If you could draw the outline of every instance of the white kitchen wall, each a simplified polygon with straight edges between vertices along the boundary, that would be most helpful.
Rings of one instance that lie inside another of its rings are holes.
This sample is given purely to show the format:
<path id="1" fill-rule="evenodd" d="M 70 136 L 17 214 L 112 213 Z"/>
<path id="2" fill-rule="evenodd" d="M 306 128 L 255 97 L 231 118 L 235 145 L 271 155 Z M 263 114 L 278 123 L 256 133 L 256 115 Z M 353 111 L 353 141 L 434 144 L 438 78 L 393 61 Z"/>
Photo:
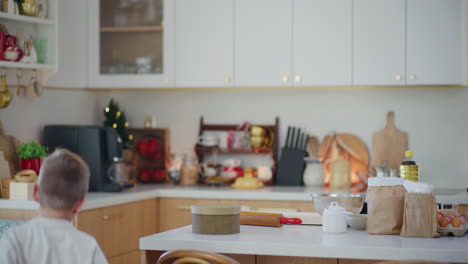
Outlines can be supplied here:
<path id="1" fill-rule="evenodd" d="M 468 89 L 403 89 L 354 90 L 286 90 L 268 91 L 264 90 L 196 91 L 103 92 L 47 90 L 42 98 L 16 98 L 8 109 L 0 109 L 0 118 L 3 122 L 7 134 L 15 135 L 22 140 L 39 139 L 40 129 L 46 124 L 100 124 L 102 119 L 102 110 L 111 97 L 117 100 L 132 126 L 142 126 L 147 114 L 155 115 L 160 125 L 171 129 L 171 147 L 174 152 L 180 152 L 192 149 L 198 132 L 199 118 L 203 115 L 207 123 L 231 123 L 236 124 L 246 121 L 262 124 L 273 123 L 276 116 L 280 116 L 281 142 L 284 142 L 285 131 L 288 125 L 299 126 L 306 129 L 308 133 L 322 137 L 331 131 L 352 133 L 360 137 L 370 147 L 372 133 L 384 127 L 386 112 L 393 109 L 396 113 L 396 121 L 399 128 L 409 133 L 410 148 L 415 151 L 415 157 L 421 166 L 422 178 L 440 188 L 468 188 Z"/>
<path id="2" fill-rule="evenodd" d="M 0 119 L 3 123 L 6 134 L 15 136 L 23 141 L 32 140 L 39 140 L 42 127 L 47 124 L 99 124 L 102 111 L 99 104 L 99 97 L 105 93 L 84 91 L 50 90 L 45 90 L 42 97 L 33 98 L 29 97 L 14 97 L 9 107 L 5 109 L 0 109 Z"/>
<path id="3" fill-rule="evenodd" d="M 465 75 L 464 73 L 465 79 L 465 85 L 468 85 L 468 1 L 462 1 L 463 5 L 462 6 L 463 10 L 463 14 L 462 18 L 463 18 L 462 28 L 464 43 L 464 51 L 463 49 L 464 57 L 464 64 L 463 62 L 464 69 Z"/>
<path id="4" fill-rule="evenodd" d="M 109 95 L 117 100 L 125 112 L 132 126 L 142 126 L 147 114 L 155 115 L 160 125 L 171 129 L 171 146 L 173 151 L 179 152 L 191 149 L 197 136 L 200 116 L 204 116 L 206 123 L 229 123 L 238 124 L 244 121 L 262 124 L 273 123 L 276 116 L 280 116 L 281 138 L 283 143 L 287 126 L 291 125 L 303 127 L 308 133 L 322 137 L 331 131 L 352 133 L 362 138 L 370 148 L 372 133 L 384 127 L 387 110 L 395 110 L 397 126 L 409 134 L 410 148 L 415 151 L 415 158 L 420 164 L 423 178 L 439 187 L 455 188 L 468 187 L 468 90 L 462 89 L 393 89 L 371 90 L 323 90 L 241 91 L 189 91 L 113 92 Z M 107 98 L 100 103 L 103 107 L 107 102 Z"/>

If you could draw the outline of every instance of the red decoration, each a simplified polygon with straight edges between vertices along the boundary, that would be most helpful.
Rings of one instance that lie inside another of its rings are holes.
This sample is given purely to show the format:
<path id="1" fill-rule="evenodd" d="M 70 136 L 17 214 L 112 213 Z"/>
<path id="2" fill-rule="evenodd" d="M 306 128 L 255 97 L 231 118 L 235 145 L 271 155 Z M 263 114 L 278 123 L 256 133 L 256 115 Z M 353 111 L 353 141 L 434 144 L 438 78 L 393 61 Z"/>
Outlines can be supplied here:
<path id="1" fill-rule="evenodd" d="M 151 170 L 147 169 L 141 169 L 138 176 L 140 181 L 145 182 L 151 182 L 152 174 Z"/>
<path id="2" fill-rule="evenodd" d="M 159 169 L 155 169 L 154 171 L 153 169 L 152 176 L 152 180 L 156 182 L 160 182 L 165 180 L 165 172 L 163 170 Z"/>
<path id="3" fill-rule="evenodd" d="M 39 176 L 39 173 L 41 165 L 41 158 L 32 158 L 28 159 L 21 159 L 21 170 L 34 170 Z"/>
<path id="4" fill-rule="evenodd" d="M 162 158 L 161 147 L 161 145 L 159 141 L 153 138 L 150 139 L 144 140 L 143 140 L 138 143 L 137 146 L 138 153 L 145 157 L 149 159 L 158 160 Z"/>
<path id="5" fill-rule="evenodd" d="M 5 47 L 5 37 L 6 37 L 4 32 L 0 31 L 0 58 L 3 58 L 3 55 Z"/>
<path id="6" fill-rule="evenodd" d="M 144 182 L 164 182 L 166 178 L 166 174 L 165 170 L 161 169 L 140 169 L 138 177 L 139 181 Z"/>
<path id="7" fill-rule="evenodd" d="M 20 61 L 23 57 L 24 53 L 23 50 L 16 45 L 16 37 L 11 35 L 7 35 L 5 39 L 4 51 L 2 56 L 4 60 L 9 61 L 16 61 L 14 62 Z"/>

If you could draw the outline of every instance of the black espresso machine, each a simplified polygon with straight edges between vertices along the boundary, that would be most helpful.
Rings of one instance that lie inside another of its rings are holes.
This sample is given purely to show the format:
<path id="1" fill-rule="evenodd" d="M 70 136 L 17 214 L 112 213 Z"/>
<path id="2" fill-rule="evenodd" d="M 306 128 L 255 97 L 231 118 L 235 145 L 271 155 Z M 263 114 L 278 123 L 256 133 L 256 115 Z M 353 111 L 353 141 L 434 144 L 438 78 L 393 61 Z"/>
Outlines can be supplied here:
<path id="1" fill-rule="evenodd" d="M 122 140 L 114 129 L 109 127 L 89 126 L 53 125 L 48 125 L 44 127 L 43 140 L 44 145 L 51 151 L 57 148 L 65 148 L 77 154 L 88 164 L 90 171 L 90 180 L 89 191 L 106 192 L 118 192 L 122 191 L 122 187 L 118 184 L 111 181 L 108 176 L 108 168 L 112 165 L 114 158 L 122 158 Z"/>

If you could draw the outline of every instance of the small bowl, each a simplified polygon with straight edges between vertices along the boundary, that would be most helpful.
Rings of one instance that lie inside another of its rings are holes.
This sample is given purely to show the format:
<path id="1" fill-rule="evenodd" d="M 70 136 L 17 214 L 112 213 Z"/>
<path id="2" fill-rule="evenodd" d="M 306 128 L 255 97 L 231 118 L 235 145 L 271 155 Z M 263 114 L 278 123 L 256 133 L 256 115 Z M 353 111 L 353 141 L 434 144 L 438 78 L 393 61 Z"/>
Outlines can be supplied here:
<path id="1" fill-rule="evenodd" d="M 347 223 L 352 229 L 361 230 L 366 230 L 367 220 L 367 215 L 365 214 L 346 214 L 347 222 Z"/>
<path id="2" fill-rule="evenodd" d="M 328 194 L 311 194 L 314 204 L 315 211 L 322 214 L 324 209 L 328 207 L 332 202 L 337 202 L 340 206 L 344 207 L 346 211 L 355 214 L 359 214 L 363 207 L 366 195 L 367 194 L 361 193 L 332 193 Z"/>

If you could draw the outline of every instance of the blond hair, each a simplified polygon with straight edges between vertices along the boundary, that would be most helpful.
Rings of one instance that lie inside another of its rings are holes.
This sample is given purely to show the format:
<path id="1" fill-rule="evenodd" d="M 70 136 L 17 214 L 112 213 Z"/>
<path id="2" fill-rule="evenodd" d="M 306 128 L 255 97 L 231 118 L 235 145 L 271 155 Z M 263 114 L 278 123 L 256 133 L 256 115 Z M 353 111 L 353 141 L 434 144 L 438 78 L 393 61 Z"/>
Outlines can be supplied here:
<path id="1" fill-rule="evenodd" d="M 77 155 L 65 149 L 57 149 L 50 155 L 44 159 L 40 172 L 38 183 L 39 198 L 41 206 L 53 209 L 68 210 L 72 209 L 75 204 L 86 196 L 89 184 L 89 169 L 86 163 Z"/>

